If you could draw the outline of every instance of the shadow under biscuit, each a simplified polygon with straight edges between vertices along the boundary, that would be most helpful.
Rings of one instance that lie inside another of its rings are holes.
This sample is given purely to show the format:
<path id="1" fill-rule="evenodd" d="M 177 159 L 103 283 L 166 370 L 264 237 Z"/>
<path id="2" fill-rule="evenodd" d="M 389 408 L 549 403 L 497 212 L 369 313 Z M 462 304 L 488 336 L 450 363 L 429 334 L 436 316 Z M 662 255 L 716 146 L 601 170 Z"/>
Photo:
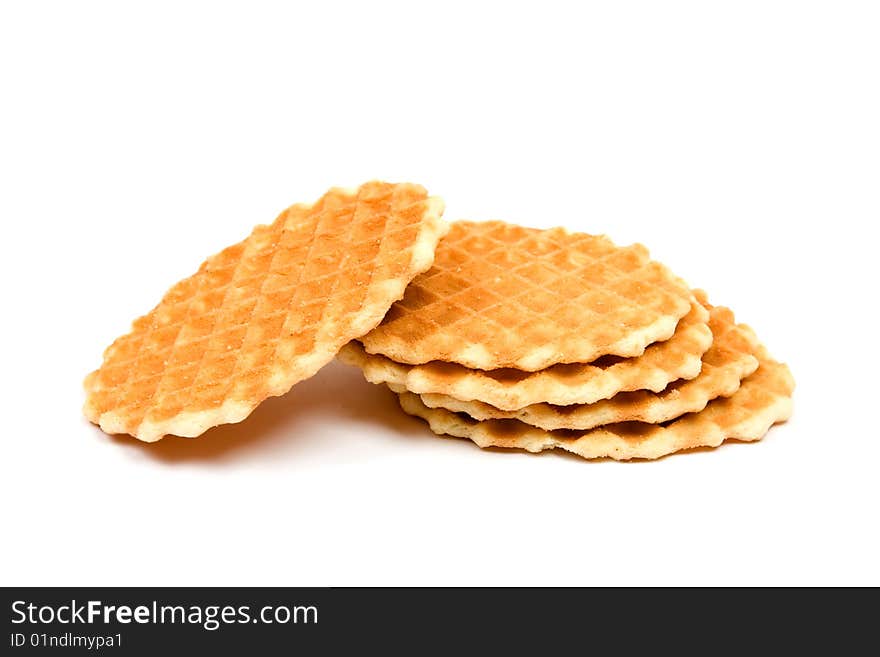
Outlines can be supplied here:
<path id="1" fill-rule="evenodd" d="M 146 443 L 124 434 L 108 436 L 120 447 L 168 464 L 205 462 L 218 464 L 227 462 L 246 465 L 261 462 L 279 461 L 288 467 L 295 468 L 299 457 L 314 455 L 313 460 L 351 462 L 351 451 L 361 444 L 368 450 L 371 438 L 411 440 L 421 435 L 422 422 L 401 412 L 395 395 L 385 388 L 367 383 L 358 369 L 333 361 L 313 377 L 297 385 L 286 395 L 267 399 L 243 422 L 213 427 L 197 438 L 186 438 L 170 435 L 155 443 Z M 108 437 L 94 426 L 95 434 L 103 441 Z M 332 427 L 332 434 L 328 434 L 327 427 Z M 434 436 L 427 431 L 426 437 Z"/>

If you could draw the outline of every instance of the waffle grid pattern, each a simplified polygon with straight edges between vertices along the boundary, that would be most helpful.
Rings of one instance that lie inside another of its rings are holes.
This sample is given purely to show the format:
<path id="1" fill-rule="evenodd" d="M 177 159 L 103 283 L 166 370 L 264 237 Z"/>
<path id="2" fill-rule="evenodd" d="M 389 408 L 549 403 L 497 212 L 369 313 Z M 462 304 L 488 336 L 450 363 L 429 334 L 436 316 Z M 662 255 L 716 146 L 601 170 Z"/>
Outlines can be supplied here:
<path id="1" fill-rule="evenodd" d="M 248 238 L 207 259 L 196 274 L 175 284 L 154 310 L 135 321 L 131 332 L 119 338 L 105 351 L 103 367 L 86 377 L 86 415 L 109 433 L 127 433 L 149 442 L 169 433 L 185 436 L 197 435 L 215 424 L 240 421 L 265 397 L 283 394 L 296 382 L 310 376 L 333 357 L 341 345 L 375 327 L 412 278 L 430 266 L 437 241 L 447 228 L 440 218 L 443 202 L 427 196 L 422 187 L 374 182 L 355 190 L 333 189 L 313 205 L 295 205 L 284 212 L 270 225 L 257 226 Z"/>
<path id="2" fill-rule="evenodd" d="M 506 369 L 493 371 L 475 370 L 457 364 L 435 361 L 419 365 L 401 364 L 382 356 L 370 355 L 356 341 L 347 345 L 338 353 L 341 360 L 361 368 L 367 380 L 373 383 L 386 383 L 395 388 L 403 388 L 419 394 L 440 394 L 466 401 L 476 400 L 510 412 L 542 401 L 556 405 L 589 404 L 614 396 L 620 392 L 644 389 L 661 392 L 671 381 L 695 378 L 701 371 L 702 357 L 712 343 L 712 333 L 708 325 L 709 313 L 700 303 L 694 300 L 689 313 L 679 321 L 676 331 L 668 340 L 652 344 L 637 358 L 615 359 L 584 364 L 558 364 L 534 373 Z"/>
<path id="3" fill-rule="evenodd" d="M 660 264 L 651 260 L 644 246 L 616 247 L 607 237 L 568 232 L 563 229 L 536 230 L 495 221 L 481 223 L 456 221 L 447 237 L 440 243 L 433 268 L 413 281 L 402 300 L 395 304 L 380 326 L 361 339 L 369 354 L 380 354 L 401 363 L 420 364 L 435 360 L 454 362 L 475 369 L 515 368 L 534 372 L 557 363 L 587 363 L 605 355 L 639 356 L 650 343 L 670 338 L 679 319 L 689 311 L 691 295 L 685 283 Z"/>
<path id="4" fill-rule="evenodd" d="M 427 406 L 466 414 L 478 420 L 503 419 L 515 419 L 546 430 L 568 429 L 587 430 L 606 424 L 633 421 L 660 424 L 688 413 L 699 412 L 712 400 L 734 394 L 744 378 L 752 374 L 758 367 L 758 361 L 754 354 L 757 349 L 757 341 L 748 326 L 736 325 L 732 311 L 723 307 L 713 307 L 710 311 L 710 325 L 714 338 L 711 348 L 703 356 L 702 369 L 698 377 L 688 381 L 682 380 L 675 382 L 659 393 L 646 390 L 620 393 L 611 398 L 594 403 L 562 406 L 539 403 L 514 411 L 503 411 L 483 402 L 462 401 L 448 395 L 420 394 L 422 402 Z M 404 392 L 401 388 L 391 386 L 395 392 Z"/>

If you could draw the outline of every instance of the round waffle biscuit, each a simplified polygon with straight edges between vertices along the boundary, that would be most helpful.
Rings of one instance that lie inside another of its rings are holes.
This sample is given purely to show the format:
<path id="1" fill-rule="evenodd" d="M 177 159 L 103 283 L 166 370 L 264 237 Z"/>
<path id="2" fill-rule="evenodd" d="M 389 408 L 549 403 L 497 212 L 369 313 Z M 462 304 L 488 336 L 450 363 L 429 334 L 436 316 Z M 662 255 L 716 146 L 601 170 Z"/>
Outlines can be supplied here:
<path id="1" fill-rule="evenodd" d="M 195 274 L 174 285 L 154 309 L 134 322 L 131 332 L 117 339 L 105 352 L 102 366 L 86 378 L 85 416 L 108 433 L 127 433 L 144 441 L 155 441 L 167 434 L 195 437 L 212 426 L 242 421 L 265 398 L 284 394 L 296 383 L 311 376 L 332 359 L 342 345 L 374 328 L 413 278 L 431 266 L 437 242 L 449 228 L 441 218 L 444 204 L 417 185 L 370 182 L 354 190 L 332 189 L 313 205 L 297 204 L 284 211 L 272 224 L 257 226 L 248 238 L 208 258 Z"/>
<path id="2" fill-rule="evenodd" d="M 394 304 L 380 326 L 361 339 L 366 351 L 409 365 L 443 360 L 476 369 L 514 368 L 533 372 L 558 363 L 587 363 L 607 355 L 627 357 L 639 356 L 649 344 L 670 338 L 679 320 L 691 309 L 691 294 L 686 284 L 659 263 L 651 260 L 644 246 L 616 247 L 607 237 L 568 232 L 561 228 L 539 230 L 493 221 L 481 223 L 459 221 L 438 245 L 434 266 L 411 283 L 403 299 Z"/>

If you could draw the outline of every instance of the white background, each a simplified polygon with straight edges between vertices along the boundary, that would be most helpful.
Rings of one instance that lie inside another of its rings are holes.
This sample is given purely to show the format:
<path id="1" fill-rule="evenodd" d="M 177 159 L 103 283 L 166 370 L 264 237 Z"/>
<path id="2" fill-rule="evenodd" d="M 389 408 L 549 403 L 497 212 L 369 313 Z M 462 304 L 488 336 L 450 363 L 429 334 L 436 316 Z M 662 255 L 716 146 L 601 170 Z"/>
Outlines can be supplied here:
<path id="1" fill-rule="evenodd" d="M 880 18 L 875 2 L 761 2 L 715 3 L 549 3 L 314 3 L 284 10 L 262 3 L 3 3 L 0 13 L 0 216 L 2 220 L 3 349 L 0 583 L 28 585 L 631 584 L 880 584 L 877 508 L 880 437 L 877 427 L 877 222 L 880 217 Z M 538 226 L 561 225 L 648 245 L 653 254 L 753 326 L 778 358 L 788 361 L 798 381 L 795 417 L 756 445 L 737 444 L 648 463 L 585 462 L 571 456 L 484 452 L 464 441 L 439 439 L 399 411 L 390 394 L 364 382 L 359 372 L 335 363 L 237 426 L 216 429 L 196 440 L 168 439 L 153 445 L 103 434 L 81 417 L 81 381 L 109 343 L 205 258 L 294 202 L 313 200 L 332 185 L 355 185 L 372 178 L 418 181 L 447 200 L 447 218 L 500 219 Z"/>

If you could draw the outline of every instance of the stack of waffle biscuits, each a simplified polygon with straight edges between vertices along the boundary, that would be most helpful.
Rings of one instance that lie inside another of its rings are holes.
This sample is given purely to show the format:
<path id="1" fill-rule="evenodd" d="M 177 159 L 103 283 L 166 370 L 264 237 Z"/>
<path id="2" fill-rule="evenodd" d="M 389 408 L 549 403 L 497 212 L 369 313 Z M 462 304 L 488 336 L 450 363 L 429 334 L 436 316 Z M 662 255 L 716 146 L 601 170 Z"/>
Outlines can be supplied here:
<path id="1" fill-rule="evenodd" d="M 704 291 L 691 289 L 664 266 L 651 260 L 643 246 L 618 247 L 605 237 L 573 233 L 561 229 L 537 230 L 495 221 L 480 223 L 460 221 L 439 244 L 432 269 L 417 277 L 375 330 L 342 348 L 339 358 L 362 369 L 367 381 L 387 385 L 398 397 L 404 412 L 424 419 L 436 434 L 469 438 L 481 447 L 521 448 L 532 452 L 559 448 L 587 458 L 654 459 L 684 449 L 716 446 L 728 439 L 752 441 L 762 438 L 771 425 L 790 417 L 793 380 L 786 366 L 772 359 L 748 326 L 737 324 L 730 309 L 711 305 Z"/>
<path id="2" fill-rule="evenodd" d="M 149 443 L 169 434 L 194 437 L 219 424 L 242 421 L 267 397 L 285 394 L 296 383 L 310 377 L 335 356 L 361 368 L 368 381 L 389 386 L 405 412 L 424 419 L 436 434 L 469 438 L 481 447 L 519 448 L 536 452 L 557 447 L 587 458 L 650 459 L 688 448 L 715 446 L 728 439 L 755 441 L 790 415 L 793 380 L 786 366 L 773 360 L 748 326 L 737 324 L 730 309 L 712 305 L 704 292 L 692 289 L 638 245 L 618 248 L 608 238 L 556 229 L 540 230 L 497 222 L 442 221 L 443 202 L 417 185 L 369 182 L 356 189 L 332 189 L 315 203 L 290 206 L 272 224 L 257 226 L 248 238 L 207 259 L 196 273 L 173 286 L 154 309 L 134 322 L 131 330 L 106 349 L 102 366 L 86 378 L 85 416 L 109 433 L 126 433 Z"/>

